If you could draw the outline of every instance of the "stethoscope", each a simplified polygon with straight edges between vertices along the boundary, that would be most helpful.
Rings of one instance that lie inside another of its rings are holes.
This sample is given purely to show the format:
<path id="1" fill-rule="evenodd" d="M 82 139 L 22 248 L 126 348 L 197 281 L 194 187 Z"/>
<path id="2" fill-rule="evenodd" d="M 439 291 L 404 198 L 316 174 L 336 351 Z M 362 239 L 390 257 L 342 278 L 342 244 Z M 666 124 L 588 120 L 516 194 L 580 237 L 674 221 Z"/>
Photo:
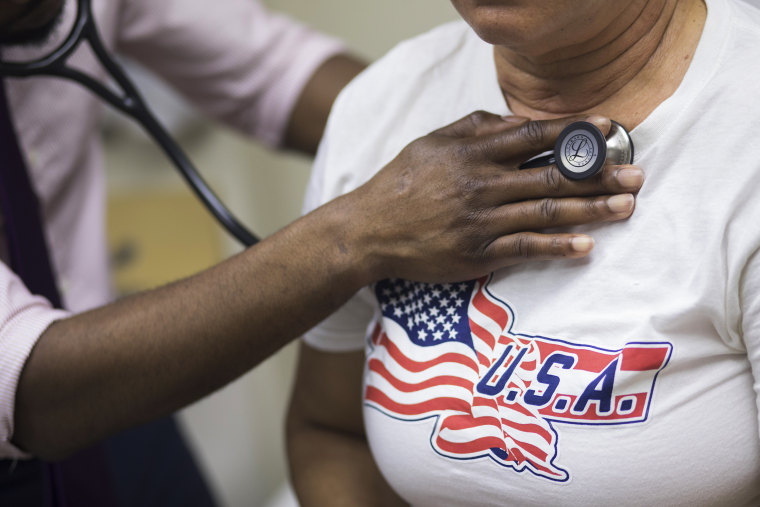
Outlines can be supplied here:
<path id="1" fill-rule="evenodd" d="M 611 126 L 606 138 L 595 124 L 583 121 L 572 123 L 563 129 L 557 139 L 552 153 L 536 157 L 525 162 L 519 166 L 520 170 L 541 167 L 555 164 L 561 173 L 566 177 L 572 180 L 580 180 L 593 177 L 607 164 L 617 165 L 633 163 L 634 153 L 634 147 L 630 135 L 624 127 L 615 121 L 611 121 Z"/>
<path id="2" fill-rule="evenodd" d="M 7 62 L 0 60 L 0 76 L 12 77 L 53 76 L 72 80 L 80 84 L 126 115 L 137 121 L 164 151 L 201 201 L 226 230 L 247 247 L 254 244 L 260 240 L 241 224 L 224 205 L 214 193 L 176 142 L 167 132 L 150 110 L 134 84 L 128 77 L 122 68 L 111 56 L 105 48 L 99 35 L 92 13 L 91 0 L 77 0 L 77 13 L 73 26 L 65 39 L 58 47 L 47 54 L 34 60 L 14 62 Z M 98 60 L 108 74 L 120 87 L 122 95 L 115 93 L 93 77 L 68 65 L 68 58 L 83 41 L 87 41 Z"/>

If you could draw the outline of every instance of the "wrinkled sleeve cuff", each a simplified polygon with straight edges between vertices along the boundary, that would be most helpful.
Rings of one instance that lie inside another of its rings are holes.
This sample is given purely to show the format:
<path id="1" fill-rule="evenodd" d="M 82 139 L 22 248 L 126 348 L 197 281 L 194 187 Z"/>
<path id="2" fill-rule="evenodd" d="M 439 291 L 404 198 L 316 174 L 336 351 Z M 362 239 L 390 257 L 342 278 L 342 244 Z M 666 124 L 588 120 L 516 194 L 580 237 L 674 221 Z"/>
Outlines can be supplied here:
<path id="1" fill-rule="evenodd" d="M 14 429 L 14 415 L 16 392 L 22 370 L 41 334 L 54 322 L 68 316 L 67 312 L 53 309 L 45 299 L 31 295 L 21 303 L 11 300 L 6 293 L 0 296 L 0 306 L 10 311 L 4 315 L 5 320 L 0 327 L 0 458 L 26 458 L 31 457 L 11 443 Z"/>

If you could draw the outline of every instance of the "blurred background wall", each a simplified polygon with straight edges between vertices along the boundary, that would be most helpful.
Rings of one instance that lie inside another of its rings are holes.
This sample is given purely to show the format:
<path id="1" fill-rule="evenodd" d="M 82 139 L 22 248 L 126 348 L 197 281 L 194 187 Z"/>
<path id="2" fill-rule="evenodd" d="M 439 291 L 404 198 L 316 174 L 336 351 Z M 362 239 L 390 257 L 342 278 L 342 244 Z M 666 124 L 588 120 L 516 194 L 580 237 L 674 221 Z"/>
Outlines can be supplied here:
<path id="1" fill-rule="evenodd" d="M 115 267 L 115 283 L 122 294 L 149 288 L 198 271 L 238 251 L 239 247 L 218 229 L 163 158 L 162 154 L 131 124 L 109 113 L 104 124 L 109 187 L 109 232 Z M 180 413 L 181 423 L 222 505 L 282 507 L 297 505 L 287 490 L 283 432 L 283 421 L 297 349 L 291 345 L 243 378 Z M 136 67 L 133 71 L 143 85 L 149 102 L 156 108 L 212 186 L 242 221 L 259 235 L 269 235 L 298 216 L 311 161 L 295 155 L 277 154 L 251 143 L 236 134 L 205 122 L 154 78 Z M 269 7 L 289 14 L 316 28 L 340 36 L 355 53 L 370 60 L 379 57 L 398 42 L 458 16 L 446 0 L 386 0 L 379 2 L 356 0 L 264 0 Z"/>

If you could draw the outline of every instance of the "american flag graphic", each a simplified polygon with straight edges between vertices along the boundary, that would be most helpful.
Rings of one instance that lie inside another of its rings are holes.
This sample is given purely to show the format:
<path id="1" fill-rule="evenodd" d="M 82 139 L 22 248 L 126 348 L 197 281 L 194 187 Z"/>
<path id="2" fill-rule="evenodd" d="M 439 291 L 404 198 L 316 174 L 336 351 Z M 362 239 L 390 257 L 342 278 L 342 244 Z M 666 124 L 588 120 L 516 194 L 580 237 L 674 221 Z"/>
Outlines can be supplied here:
<path id="1" fill-rule="evenodd" d="M 551 423 L 594 424 L 619 424 L 640 422 L 646 419 L 657 373 L 667 364 L 672 347 L 669 343 L 629 343 L 621 350 L 607 350 L 541 337 L 515 334 L 510 331 L 514 318 L 511 308 L 487 291 L 490 276 L 479 280 L 453 284 L 430 284 L 399 280 L 383 280 L 374 287 L 382 314 L 370 337 L 365 394 L 365 403 L 394 418 L 408 421 L 437 417 L 430 444 L 437 453 L 453 459 L 489 458 L 500 465 L 557 481 L 566 481 L 570 474 L 555 463 L 558 435 Z"/>

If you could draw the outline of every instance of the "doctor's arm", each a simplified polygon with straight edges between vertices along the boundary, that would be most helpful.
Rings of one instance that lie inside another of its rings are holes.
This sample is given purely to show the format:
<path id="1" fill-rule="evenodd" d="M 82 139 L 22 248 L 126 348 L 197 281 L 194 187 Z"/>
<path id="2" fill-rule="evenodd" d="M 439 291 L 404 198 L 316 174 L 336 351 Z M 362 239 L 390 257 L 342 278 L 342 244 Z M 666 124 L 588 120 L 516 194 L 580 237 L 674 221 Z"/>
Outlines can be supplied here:
<path id="1" fill-rule="evenodd" d="M 553 167 L 517 171 L 510 169 L 517 160 L 550 146 L 567 121 L 529 123 L 476 112 L 451 125 L 415 141 L 365 185 L 321 207 L 248 250 L 196 276 L 52 323 L 40 337 L 25 364 L 17 386 L 12 442 L 24 450 L 45 458 L 58 458 L 120 430 L 171 413 L 235 379 L 336 310 L 360 288 L 380 279 L 392 277 L 442 281 L 470 279 L 507 265 L 528 260 L 586 256 L 592 246 L 590 238 L 576 234 L 539 234 L 531 231 L 542 228 L 619 219 L 633 212 L 632 193 L 642 184 L 619 178 L 619 168 L 611 168 L 594 180 L 581 183 L 564 182 Z M 611 195 L 623 192 L 624 209 L 610 203 Z"/>
<path id="2" fill-rule="evenodd" d="M 317 68 L 300 93 L 290 115 L 285 132 L 284 141 L 285 147 L 306 153 L 315 154 L 323 133 L 332 104 L 339 93 L 356 75 L 364 69 L 365 63 L 347 54 L 339 54 L 330 58 Z"/>
<path id="3" fill-rule="evenodd" d="M 197 0 L 132 0 L 123 3 L 116 44 L 117 51 L 153 70 L 206 114 L 270 146 L 293 149 L 309 154 L 315 154 L 332 103 L 340 90 L 366 66 L 364 62 L 348 54 L 342 42 L 277 12 L 271 11 L 258 0 L 224 0 L 209 8 L 208 2 Z"/>

